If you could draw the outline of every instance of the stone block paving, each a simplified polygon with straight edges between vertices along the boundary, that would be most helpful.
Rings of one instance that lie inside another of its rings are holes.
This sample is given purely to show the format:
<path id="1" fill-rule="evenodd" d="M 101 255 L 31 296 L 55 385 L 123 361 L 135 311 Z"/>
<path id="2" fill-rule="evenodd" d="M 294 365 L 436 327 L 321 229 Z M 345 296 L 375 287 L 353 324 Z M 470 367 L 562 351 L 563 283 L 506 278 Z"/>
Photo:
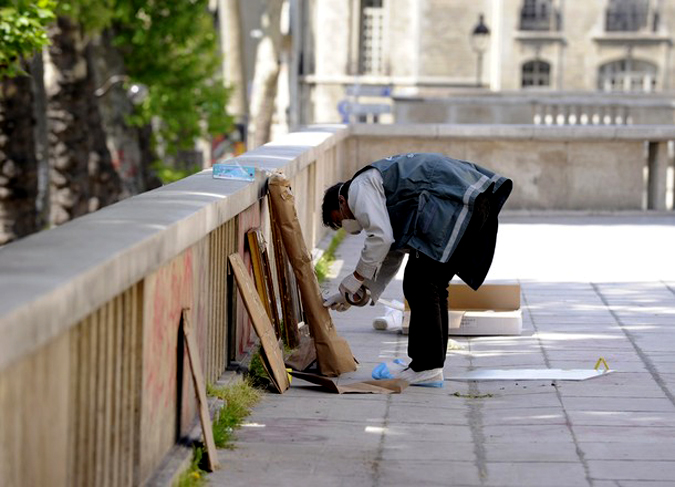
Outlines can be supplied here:
<path id="1" fill-rule="evenodd" d="M 238 433 L 237 448 L 220 452 L 222 469 L 208 477 L 213 485 L 282 486 L 529 486 L 658 487 L 675 485 L 675 253 L 675 214 L 646 214 L 594 216 L 534 216 L 510 214 L 503 217 L 490 282 L 520 282 L 522 291 L 523 327 L 522 336 L 456 338 L 466 349 L 448 353 L 445 376 L 478 369 L 501 368 L 593 368 L 598 357 L 604 357 L 614 373 L 585 381 L 534 381 L 446 382 L 443 389 L 410 387 L 399 395 L 332 395 L 318 391 L 307 383 L 294 379 L 291 389 L 283 395 L 268 394 Z M 332 314 L 339 333 L 347 339 L 361 365 L 357 371 L 338 378 L 341 383 L 368 379 L 375 364 L 396 357 L 406 358 L 407 336 L 373 330 L 371 321 L 385 310 L 378 305 Z M 359 236 L 343 241 L 327 293 L 356 265 L 363 238 Z M 401 272 L 382 297 L 402 300 Z"/>

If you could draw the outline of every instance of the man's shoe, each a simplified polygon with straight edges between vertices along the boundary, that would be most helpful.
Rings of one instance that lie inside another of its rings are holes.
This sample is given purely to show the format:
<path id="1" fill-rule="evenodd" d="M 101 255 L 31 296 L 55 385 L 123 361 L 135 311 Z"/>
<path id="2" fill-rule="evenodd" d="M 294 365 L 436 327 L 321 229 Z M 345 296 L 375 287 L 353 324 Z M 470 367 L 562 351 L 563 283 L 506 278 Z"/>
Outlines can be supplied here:
<path id="1" fill-rule="evenodd" d="M 416 372 L 409 368 L 403 360 L 396 359 L 391 362 L 381 363 L 376 366 L 372 373 L 372 377 L 377 380 L 388 379 L 403 379 L 411 385 L 430 387 L 443 387 L 444 380 L 443 369 L 439 368 Z"/>
<path id="2" fill-rule="evenodd" d="M 410 385 L 431 387 L 442 388 L 444 383 L 443 368 L 438 368 L 416 372 L 409 368 L 407 368 L 399 373 L 396 378 L 406 380 Z"/>

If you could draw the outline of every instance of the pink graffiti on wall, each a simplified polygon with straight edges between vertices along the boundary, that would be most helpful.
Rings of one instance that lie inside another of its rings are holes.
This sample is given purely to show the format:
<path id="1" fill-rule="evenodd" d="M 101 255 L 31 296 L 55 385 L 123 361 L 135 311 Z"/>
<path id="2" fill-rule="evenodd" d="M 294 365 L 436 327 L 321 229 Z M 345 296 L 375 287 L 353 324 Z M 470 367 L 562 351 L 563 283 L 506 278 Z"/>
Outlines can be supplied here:
<path id="1" fill-rule="evenodd" d="M 193 295 L 192 306 L 189 312 L 189 316 L 195 332 L 201 366 L 205 380 L 209 382 L 209 370 L 207 366 L 208 355 L 212 345 L 209 341 L 210 337 L 207 329 L 214 324 L 209 322 L 208 308 L 209 302 L 209 265 L 208 254 L 206 250 L 208 244 L 204 244 L 200 247 L 195 247 L 193 262 L 194 277 L 193 282 Z M 182 402 L 180 424 L 181 432 L 186 435 L 193 425 L 193 421 L 198 412 L 198 407 L 187 352 L 184 352 L 184 358 L 182 384 Z"/>
<path id="2" fill-rule="evenodd" d="M 146 372 L 145 389 L 149 395 L 151 412 L 160 408 L 169 408 L 176 396 L 176 386 L 178 334 L 182 310 L 193 306 L 193 253 L 191 248 L 160 270 L 155 275 L 151 306 L 151 317 L 149 325 L 149 332 L 146 336 L 145 368 Z"/>

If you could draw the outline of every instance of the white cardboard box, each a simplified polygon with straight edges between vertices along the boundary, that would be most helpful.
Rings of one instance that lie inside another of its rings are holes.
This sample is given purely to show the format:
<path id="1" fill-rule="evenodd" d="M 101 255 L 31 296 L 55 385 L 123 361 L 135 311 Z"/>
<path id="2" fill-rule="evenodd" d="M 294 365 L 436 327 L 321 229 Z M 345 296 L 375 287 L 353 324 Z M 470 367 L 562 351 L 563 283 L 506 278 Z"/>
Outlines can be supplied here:
<path id="1" fill-rule="evenodd" d="M 520 335 L 522 331 L 522 311 L 520 307 L 520 284 L 483 284 L 477 292 L 464 284 L 450 284 L 448 301 L 449 311 L 449 335 L 478 336 L 501 335 Z M 404 316 L 403 333 L 407 335 L 409 323 L 409 310 L 406 302 L 406 311 Z"/>
<path id="2" fill-rule="evenodd" d="M 522 331 L 522 311 L 520 307 L 520 284 L 483 284 L 477 292 L 464 284 L 450 284 L 448 301 L 450 314 L 449 333 L 453 335 L 520 335 Z"/>

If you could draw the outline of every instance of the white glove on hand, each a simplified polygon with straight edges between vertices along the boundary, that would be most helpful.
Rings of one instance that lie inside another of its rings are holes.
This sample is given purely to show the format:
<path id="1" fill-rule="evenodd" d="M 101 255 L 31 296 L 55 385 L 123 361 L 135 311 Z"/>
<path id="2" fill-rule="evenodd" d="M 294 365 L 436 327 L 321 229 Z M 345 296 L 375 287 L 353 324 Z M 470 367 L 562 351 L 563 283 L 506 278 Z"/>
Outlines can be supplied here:
<path id="1" fill-rule="evenodd" d="M 341 293 L 337 293 L 325 299 L 323 303 L 324 307 L 332 309 L 341 312 L 345 311 L 352 306 L 346 301 L 345 295 Z"/>
<path id="2" fill-rule="evenodd" d="M 353 295 L 360 289 L 364 282 L 355 277 L 353 273 L 351 273 L 346 277 L 344 278 L 340 284 L 338 289 L 340 293 L 344 295 L 348 293 L 349 295 Z"/>

